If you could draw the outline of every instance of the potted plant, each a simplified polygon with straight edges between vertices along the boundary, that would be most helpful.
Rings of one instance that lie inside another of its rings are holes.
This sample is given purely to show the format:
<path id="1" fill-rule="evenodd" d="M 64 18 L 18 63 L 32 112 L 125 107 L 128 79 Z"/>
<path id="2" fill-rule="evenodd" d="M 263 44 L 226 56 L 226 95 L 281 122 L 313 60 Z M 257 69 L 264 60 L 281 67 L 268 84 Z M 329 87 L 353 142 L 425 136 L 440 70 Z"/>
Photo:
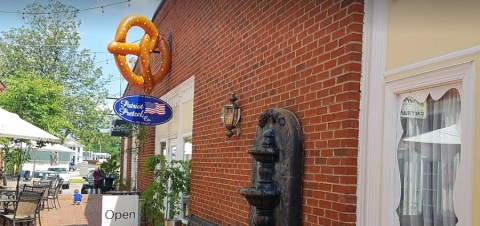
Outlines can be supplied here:
<path id="1" fill-rule="evenodd" d="M 104 186 L 103 190 L 106 191 L 112 190 L 115 187 L 114 182 L 118 181 L 119 177 L 119 173 L 118 170 L 120 166 L 119 159 L 119 154 L 115 153 L 106 161 L 101 163 L 99 167 L 101 172 L 104 177 Z"/>
<path id="2" fill-rule="evenodd" d="M 189 195 L 190 189 L 190 161 L 177 160 L 173 160 L 167 163 L 164 155 L 155 155 L 150 157 L 146 158 L 146 173 L 151 173 L 153 177 L 152 181 L 142 194 L 142 209 L 147 215 L 151 219 L 155 221 L 155 225 L 160 225 L 160 222 L 165 221 L 165 226 L 171 226 L 182 225 L 180 220 L 174 218 L 179 215 L 183 209 L 181 203 L 182 200 L 180 196 L 182 194 L 186 196 Z M 164 200 L 166 200 L 167 206 L 164 205 Z M 166 212 L 166 218 L 163 216 Z"/>

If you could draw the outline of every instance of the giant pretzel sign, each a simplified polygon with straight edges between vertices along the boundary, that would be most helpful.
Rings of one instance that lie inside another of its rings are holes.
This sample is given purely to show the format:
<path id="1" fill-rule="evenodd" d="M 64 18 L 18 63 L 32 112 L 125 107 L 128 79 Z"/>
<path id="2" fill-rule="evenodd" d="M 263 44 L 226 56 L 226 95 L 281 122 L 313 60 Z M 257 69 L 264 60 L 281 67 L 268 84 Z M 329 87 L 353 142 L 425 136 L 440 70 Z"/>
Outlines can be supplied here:
<path id="1" fill-rule="evenodd" d="M 133 86 L 143 88 L 146 94 L 150 94 L 156 84 L 163 79 L 170 69 L 171 63 L 171 53 L 166 40 L 158 34 L 158 32 L 154 24 L 145 17 L 140 15 L 130 15 L 121 20 L 116 32 L 115 39 L 107 47 L 108 51 L 113 54 L 117 67 L 124 78 Z M 126 43 L 126 37 L 129 29 L 136 25 L 146 31 L 139 44 L 130 43 Z M 152 74 L 150 67 L 149 55 L 153 50 L 158 50 L 161 55 L 161 66 L 158 71 Z M 139 59 L 140 66 L 142 73 L 142 77 L 134 73 L 126 62 L 126 54 L 136 55 Z"/>

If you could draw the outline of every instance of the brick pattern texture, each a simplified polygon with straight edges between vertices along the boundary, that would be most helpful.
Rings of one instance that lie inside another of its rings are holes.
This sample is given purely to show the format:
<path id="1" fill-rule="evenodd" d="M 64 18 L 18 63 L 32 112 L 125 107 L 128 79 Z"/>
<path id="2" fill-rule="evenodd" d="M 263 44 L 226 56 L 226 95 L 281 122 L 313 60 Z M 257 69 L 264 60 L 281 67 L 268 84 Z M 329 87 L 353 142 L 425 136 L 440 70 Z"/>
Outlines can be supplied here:
<path id="1" fill-rule="evenodd" d="M 220 225 L 248 225 L 249 206 L 243 197 L 236 192 L 239 187 L 250 187 L 251 158 L 246 151 L 252 147 L 259 114 L 269 108 L 286 108 L 294 112 L 299 119 L 303 129 L 305 144 L 303 199 L 303 225 L 355 225 L 356 215 L 357 164 L 362 37 L 364 6 L 363 0 L 253 0 L 235 1 L 213 0 L 166 0 L 155 16 L 154 22 L 163 35 L 173 34 L 173 58 L 171 72 L 155 89 L 152 95 L 159 97 L 191 76 L 195 76 L 195 83 L 191 196 L 191 213 Z M 221 109 L 231 92 L 235 92 L 243 112 L 241 123 L 242 135 L 227 139 L 219 117 Z M 151 178 L 140 176 L 143 169 L 143 158 L 154 153 L 154 129 L 151 128 L 145 144 L 145 151 L 139 155 L 139 190 L 143 190 Z M 141 89 L 128 86 L 126 94 L 142 94 Z M 159 67 L 158 55 L 152 54 L 153 69 Z"/>
<path id="2" fill-rule="evenodd" d="M 121 159 L 120 164 L 121 169 L 122 169 L 125 167 L 126 167 L 126 175 L 121 175 L 121 179 L 125 182 L 131 178 L 131 163 L 132 165 L 131 159 L 131 155 L 127 154 L 132 152 L 128 151 L 131 150 L 132 146 L 132 139 L 130 139 L 122 138 L 122 143 L 120 151 L 121 151 L 120 158 Z M 126 155 L 127 161 L 125 166 L 123 161 L 125 155 L 124 150 L 125 152 L 124 142 L 128 143 L 127 144 L 127 153 Z M 119 171 L 123 173 L 123 170 Z"/>

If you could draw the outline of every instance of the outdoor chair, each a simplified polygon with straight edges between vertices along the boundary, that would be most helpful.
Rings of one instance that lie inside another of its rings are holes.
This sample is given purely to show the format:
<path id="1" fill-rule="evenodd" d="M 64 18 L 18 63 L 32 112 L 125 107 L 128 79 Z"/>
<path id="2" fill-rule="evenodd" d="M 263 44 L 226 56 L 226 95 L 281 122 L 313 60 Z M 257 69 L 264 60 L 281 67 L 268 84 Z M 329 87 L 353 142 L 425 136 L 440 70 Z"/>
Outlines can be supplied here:
<path id="1" fill-rule="evenodd" d="M 45 201 L 47 204 L 47 209 L 49 212 L 50 206 L 48 198 L 49 192 L 51 188 L 52 180 L 44 179 L 41 180 L 37 183 L 39 184 L 31 185 L 24 185 L 24 189 L 35 191 L 42 191 L 42 198 L 40 203 L 40 207 L 42 208 L 39 208 L 37 213 L 39 221 L 39 225 L 41 226 L 40 210 L 45 209 Z"/>
<path id="2" fill-rule="evenodd" d="M 21 192 L 25 191 L 30 192 L 34 191 L 35 192 L 40 193 L 43 195 L 45 189 L 43 188 L 37 187 L 33 187 L 36 185 L 32 185 L 24 184 L 23 185 L 18 192 L 19 193 L 16 197 L 19 197 L 19 195 Z M 14 212 L 15 208 L 15 202 L 10 202 L 12 203 L 8 203 L 8 205 L 4 205 L 4 211 L 2 212 L 10 214 Z M 14 197 L 16 196 L 12 196 Z M 14 205 L 11 205 L 12 204 Z"/>
<path id="3" fill-rule="evenodd" d="M 18 200 L 15 206 L 15 208 L 12 214 L 6 214 L 0 215 L 1 218 L 3 218 L 3 225 L 5 225 L 6 221 L 12 222 L 14 226 L 18 223 L 28 223 L 32 222 L 36 226 L 36 221 L 37 213 L 40 207 L 40 203 L 43 194 L 38 192 L 32 191 L 22 191 L 19 195 Z"/>
<path id="4" fill-rule="evenodd" d="M 44 208 L 45 210 L 45 201 L 47 204 L 47 209 L 49 212 L 50 206 L 50 205 L 48 201 L 48 197 L 50 189 L 51 189 L 52 183 L 53 182 L 52 180 L 44 179 L 42 180 L 40 180 L 39 185 L 45 186 L 45 191 L 43 197 L 41 206 L 43 210 Z"/>
<path id="5" fill-rule="evenodd" d="M 39 221 L 39 225 L 41 226 L 41 221 L 40 212 L 41 208 L 43 205 L 43 201 L 46 194 L 48 198 L 48 194 L 49 188 L 48 190 L 45 186 L 39 187 L 38 184 L 34 185 L 32 185 L 24 184 L 23 191 L 32 191 L 37 192 L 42 194 L 41 199 L 39 204 L 39 208 L 37 210 L 36 214 Z"/>
<path id="6" fill-rule="evenodd" d="M 59 180 L 55 188 L 50 188 L 48 196 L 48 200 L 52 200 L 51 201 L 55 209 L 57 209 L 56 205 L 58 202 L 59 208 L 61 208 L 59 200 L 59 195 L 62 189 L 63 181 Z"/>
<path id="7" fill-rule="evenodd" d="M 57 181 L 57 183 L 59 183 L 63 185 L 59 187 L 61 188 L 60 189 L 59 194 L 62 194 L 63 190 L 63 188 L 64 180 L 61 178 L 60 177 Z"/>

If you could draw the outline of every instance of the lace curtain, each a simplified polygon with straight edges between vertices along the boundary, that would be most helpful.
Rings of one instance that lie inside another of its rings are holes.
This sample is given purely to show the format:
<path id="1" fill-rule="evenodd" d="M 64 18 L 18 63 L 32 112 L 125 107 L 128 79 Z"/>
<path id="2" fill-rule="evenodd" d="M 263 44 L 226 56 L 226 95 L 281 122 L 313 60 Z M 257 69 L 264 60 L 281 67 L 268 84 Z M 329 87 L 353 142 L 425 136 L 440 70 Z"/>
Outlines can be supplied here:
<path id="1" fill-rule="evenodd" d="M 402 132 L 400 141 L 398 145 L 397 154 L 401 183 L 401 197 L 397 212 L 402 226 L 453 226 L 458 222 L 453 205 L 453 191 L 461 153 L 460 130 L 461 126 L 460 113 L 460 95 L 457 89 L 449 89 L 440 99 L 435 99 L 429 94 L 426 99 L 418 100 L 411 96 L 405 97 L 402 101 L 400 116 Z"/>

